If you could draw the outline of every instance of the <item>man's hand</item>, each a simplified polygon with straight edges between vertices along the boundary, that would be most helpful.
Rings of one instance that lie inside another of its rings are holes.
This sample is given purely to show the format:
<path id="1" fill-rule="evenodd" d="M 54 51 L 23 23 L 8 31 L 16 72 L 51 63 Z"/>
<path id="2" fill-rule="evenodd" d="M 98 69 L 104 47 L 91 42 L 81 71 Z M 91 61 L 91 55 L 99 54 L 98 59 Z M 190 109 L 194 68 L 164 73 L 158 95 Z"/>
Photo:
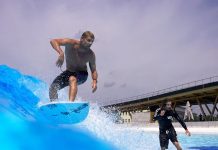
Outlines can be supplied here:
<path id="1" fill-rule="evenodd" d="M 93 80 L 92 83 L 92 93 L 94 93 L 97 89 L 97 80 Z"/>
<path id="2" fill-rule="evenodd" d="M 191 136 L 191 134 L 188 129 L 186 131 L 185 129 L 185 133 L 187 136 Z"/>
<path id="3" fill-rule="evenodd" d="M 156 110 L 154 116 L 157 116 L 159 111 L 160 111 L 160 108 L 159 108 L 157 109 Z"/>
<path id="4" fill-rule="evenodd" d="M 63 65 L 64 59 L 64 53 L 63 52 L 61 53 L 60 54 L 57 61 L 56 60 L 56 65 L 57 67 L 61 67 Z"/>

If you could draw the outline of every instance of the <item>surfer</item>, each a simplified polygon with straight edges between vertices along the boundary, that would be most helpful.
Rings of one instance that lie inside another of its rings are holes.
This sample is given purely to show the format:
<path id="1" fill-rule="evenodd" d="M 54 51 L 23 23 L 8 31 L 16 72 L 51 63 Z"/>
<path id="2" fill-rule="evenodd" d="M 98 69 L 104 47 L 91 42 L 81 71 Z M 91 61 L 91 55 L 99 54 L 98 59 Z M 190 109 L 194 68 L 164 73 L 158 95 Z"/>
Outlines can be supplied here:
<path id="1" fill-rule="evenodd" d="M 91 71 L 92 81 L 92 92 L 94 93 L 97 89 L 97 78 L 98 76 L 96 68 L 96 63 L 95 54 L 90 48 L 93 43 L 95 38 L 93 33 L 89 31 L 85 31 L 87 32 L 84 32 L 79 40 L 72 39 L 68 38 L 58 39 L 53 39 L 50 41 L 51 45 L 56 52 L 58 52 L 59 56 L 57 61 L 56 62 L 56 66 L 61 68 L 65 58 L 66 64 L 66 70 L 62 72 L 59 76 L 56 77 L 50 86 L 49 91 L 49 95 L 50 101 L 54 101 L 58 99 L 58 90 L 59 90 L 67 86 L 69 86 L 69 101 L 74 101 L 77 93 L 77 85 L 83 84 L 87 79 L 88 77 L 87 66 L 86 64 L 88 63 Z M 65 47 L 65 52 L 61 49 L 61 45 Z"/>
<path id="2" fill-rule="evenodd" d="M 185 130 L 186 135 L 190 136 L 191 134 L 187 128 L 187 127 L 183 120 L 181 120 L 181 119 L 175 110 L 172 109 L 172 102 L 169 100 L 164 100 L 163 103 L 162 107 L 157 109 L 154 116 L 154 120 L 158 120 L 159 126 L 159 138 L 161 149 L 162 150 L 168 149 L 169 140 L 171 140 L 171 141 L 177 149 L 178 150 L 182 150 L 182 149 L 177 139 L 177 134 L 172 124 L 172 121 L 174 117 L 182 126 Z"/>

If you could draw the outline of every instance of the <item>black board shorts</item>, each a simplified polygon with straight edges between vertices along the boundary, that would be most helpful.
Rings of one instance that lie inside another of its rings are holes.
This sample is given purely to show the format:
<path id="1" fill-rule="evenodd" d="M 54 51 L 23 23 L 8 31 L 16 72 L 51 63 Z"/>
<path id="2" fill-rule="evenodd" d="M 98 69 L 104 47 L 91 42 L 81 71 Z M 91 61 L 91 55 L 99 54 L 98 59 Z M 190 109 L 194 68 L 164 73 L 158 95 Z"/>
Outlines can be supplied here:
<path id="1" fill-rule="evenodd" d="M 63 72 L 58 76 L 56 77 L 52 83 L 53 86 L 57 87 L 57 89 L 61 89 L 67 86 L 69 86 L 69 80 L 70 76 L 72 76 L 76 77 L 77 81 L 77 82 L 78 85 L 82 84 L 86 81 L 88 77 L 88 73 L 87 71 L 83 71 L 73 72 L 67 70 Z"/>
<path id="2" fill-rule="evenodd" d="M 175 127 L 172 127 L 166 130 L 164 130 L 160 129 L 159 139 L 160 141 L 160 146 L 162 147 L 166 147 L 164 148 L 168 149 L 169 140 L 171 140 L 171 142 L 178 142 L 177 138 L 177 134 L 174 128 Z"/>

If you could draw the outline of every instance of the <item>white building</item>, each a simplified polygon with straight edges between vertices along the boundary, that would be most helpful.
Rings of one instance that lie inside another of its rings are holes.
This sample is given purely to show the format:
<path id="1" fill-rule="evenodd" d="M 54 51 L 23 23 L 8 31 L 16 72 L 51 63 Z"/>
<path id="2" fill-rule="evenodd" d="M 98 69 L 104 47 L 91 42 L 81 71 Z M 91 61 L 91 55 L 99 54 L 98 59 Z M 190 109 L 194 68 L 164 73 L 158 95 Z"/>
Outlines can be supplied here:
<path id="1" fill-rule="evenodd" d="M 130 123 L 132 121 L 132 117 L 131 112 L 121 112 L 120 115 L 121 118 L 123 123 Z"/>

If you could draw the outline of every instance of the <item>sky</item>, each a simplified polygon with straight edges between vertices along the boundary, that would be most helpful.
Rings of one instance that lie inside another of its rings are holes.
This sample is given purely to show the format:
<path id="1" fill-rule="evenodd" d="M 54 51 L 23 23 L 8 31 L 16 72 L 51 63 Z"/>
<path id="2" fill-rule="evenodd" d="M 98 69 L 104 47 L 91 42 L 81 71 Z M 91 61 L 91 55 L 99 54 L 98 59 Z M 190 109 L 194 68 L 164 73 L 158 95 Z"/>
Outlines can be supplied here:
<path id="1" fill-rule="evenodd" d="M 116 99 L 138 95 L 162 89 L 192 81 L 218 75 L 217 61 L 218 51 L 218 2 L 214 0 L 207 1 L 203 0 L 194 0 L 190 1 L 178 0 L 172 1 L 168 0 L 164 1 L 160 0 L 122 0 L 118 1 L 114 0 L 50 0 L 46 1 L 42 0 L 1 0 L 0 11 L 0 64 L 5 64 L 20 71 L 25 74 L 33 75 L 45 81 L 49 85 L 57 75 L 61 73 L 60 69 L 55 66 L 55 62 L 58 57 L 57 53 L 53 50 L 49 42 L 52 38 L 72 38 L 79 39 L 82 33 L 88 30 L 94 32 L 96 39 L 92 47 L 96 55 L 97 70 L 99 75 L 98 84 L 98 89 L 94 95 L 91 91 L 91 75 L 87 82 L 79 87 L 78 95 L 84 99 L 103 104 L 114 103 Z"/>

